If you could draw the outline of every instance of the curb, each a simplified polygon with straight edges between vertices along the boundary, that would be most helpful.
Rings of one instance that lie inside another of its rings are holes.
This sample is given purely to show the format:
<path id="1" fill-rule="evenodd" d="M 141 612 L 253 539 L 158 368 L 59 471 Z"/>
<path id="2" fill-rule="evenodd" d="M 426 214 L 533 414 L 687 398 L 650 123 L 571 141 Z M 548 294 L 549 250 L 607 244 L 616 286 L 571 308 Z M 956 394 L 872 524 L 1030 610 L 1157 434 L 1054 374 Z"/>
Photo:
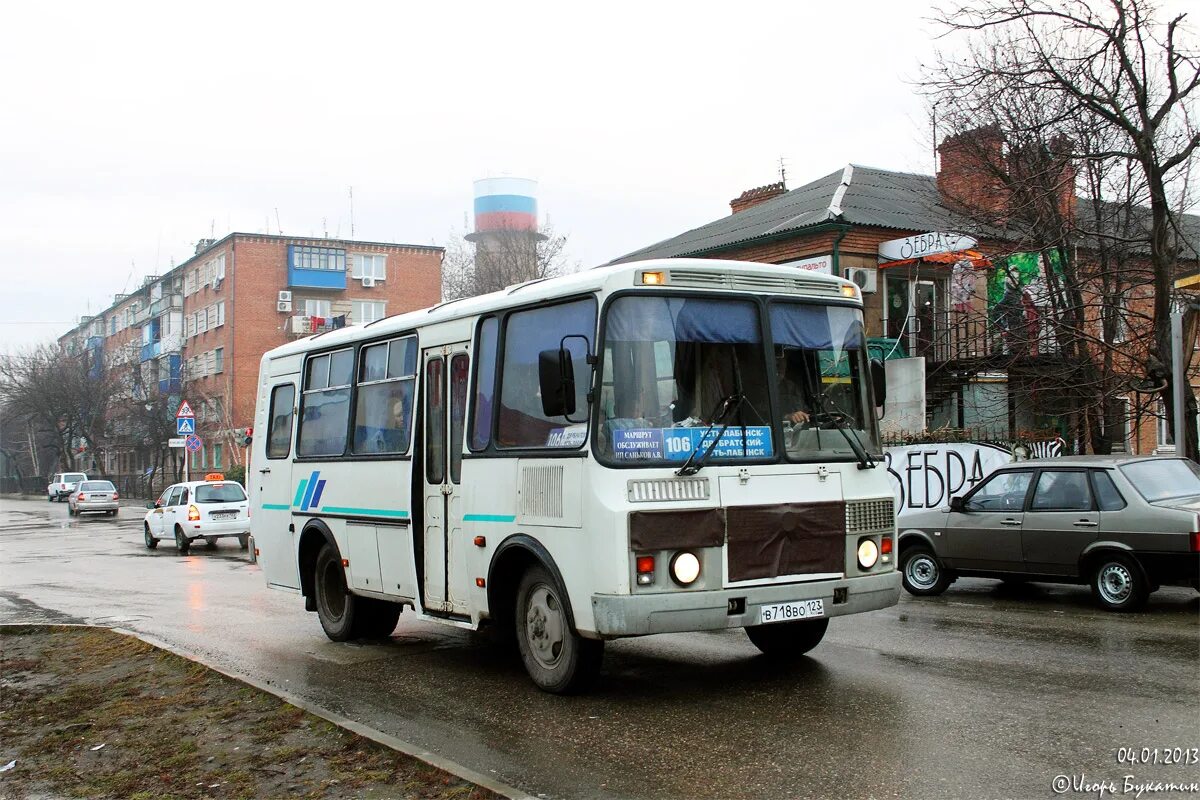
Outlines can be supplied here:
<path id="1" fill-rule="evenodd" d="M 0 623 L 0 629 L 30 629 L 85 628 L 104 629 L 135 638 L 157 648 L 202 665 L 232 680 L 249 685 L 348 731 L 426 763 L 512 800 L 539 800 L 527 793 L 404 740 L 342 716 L 262 681 L 232 672 L 199 658 L 155 637 L 125 628 L 77 623 Z"/>

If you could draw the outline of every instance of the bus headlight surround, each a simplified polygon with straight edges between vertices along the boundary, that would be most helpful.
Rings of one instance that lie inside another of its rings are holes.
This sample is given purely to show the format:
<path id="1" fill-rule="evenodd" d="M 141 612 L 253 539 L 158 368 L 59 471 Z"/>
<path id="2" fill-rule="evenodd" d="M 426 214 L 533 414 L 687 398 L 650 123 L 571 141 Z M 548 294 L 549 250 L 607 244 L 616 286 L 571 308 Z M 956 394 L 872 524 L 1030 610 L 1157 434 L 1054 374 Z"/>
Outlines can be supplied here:
<path id="1" fill-rule="evenodd" d="M 872 568 L 877 563 L 879 556 L 879 547 L 873 539 L 869 538 L 865 538 L 860 540 L 857 552 L 857 556 L 859 565 L 864 570 Z"/>
<path id="2" fill-rule="evenodd" d="M 695 553 L 686 550 L 677 552 L 671 559 L 669 567 L 670 574 L 675 583 L 685 587 L 694 583 L 699 577 L 701 570 L 700 560 Z"/>

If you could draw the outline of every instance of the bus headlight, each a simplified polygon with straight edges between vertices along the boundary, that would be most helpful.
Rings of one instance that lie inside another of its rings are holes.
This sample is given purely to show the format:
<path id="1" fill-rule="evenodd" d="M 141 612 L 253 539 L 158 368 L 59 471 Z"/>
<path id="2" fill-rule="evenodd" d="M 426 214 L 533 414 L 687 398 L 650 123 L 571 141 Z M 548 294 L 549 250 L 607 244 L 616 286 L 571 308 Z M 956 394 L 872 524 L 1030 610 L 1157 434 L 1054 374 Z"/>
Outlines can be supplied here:
<path id="1" fill-rule="evenodd" d="M 670 563 L 670 573 L 674 581 L 681 586 L 687 586 L 695 582 L 700 575 L 701 567 L 698 557 L 690 551 L 680 551 L 674 555 Z"/>
<path id="2" fill-rule="evenodd" d="M 858 563 L 862 569 L 870 569 L 877 563 L 879 556 L 879 550 L 878 546 L 873 539 L 867 538 L 860 540 L 857 552 Z"/>

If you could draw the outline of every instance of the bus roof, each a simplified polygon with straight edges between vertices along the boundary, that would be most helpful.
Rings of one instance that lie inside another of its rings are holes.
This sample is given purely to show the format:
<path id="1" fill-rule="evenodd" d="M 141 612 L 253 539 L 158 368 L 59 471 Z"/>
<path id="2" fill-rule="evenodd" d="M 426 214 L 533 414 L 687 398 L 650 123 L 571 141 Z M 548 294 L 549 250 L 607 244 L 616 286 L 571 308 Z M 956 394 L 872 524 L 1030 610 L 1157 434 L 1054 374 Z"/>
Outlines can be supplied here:
<path id="1" fill-rule="evenodd" d="M 278 358 L 322 348 L 405 332 L 427 325 L 484 314 L 538 301 L 607 289 L 611 291 L 635 287 L 636 274 L 648 271 L 662 271 L 668 274 L 666 286 L 681 288 L 749 293 L 805 296 L 814 299 L 849 299 L 842 294 L 842 286 L 855 286 L 850 281 L 828 275 L 763 263 L 727 260 L 678 258 L 652 260 L 605 266 L 553 278 L 537 279 L 483 295 L 444 302 L 432 307 L 390 316 L 366 325 L 356 325 L 299 339 L 268 351 L 263 358 Z M 861 295 L 855 287 L 854 301 L 861 303 Z"/>

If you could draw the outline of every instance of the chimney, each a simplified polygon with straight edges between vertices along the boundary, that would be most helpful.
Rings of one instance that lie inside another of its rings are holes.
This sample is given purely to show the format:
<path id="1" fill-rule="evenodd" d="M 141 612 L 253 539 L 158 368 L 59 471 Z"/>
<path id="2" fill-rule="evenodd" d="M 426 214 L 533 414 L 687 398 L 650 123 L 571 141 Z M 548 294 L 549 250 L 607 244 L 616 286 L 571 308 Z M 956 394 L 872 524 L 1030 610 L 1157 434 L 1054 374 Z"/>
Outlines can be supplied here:
<path id="1" fill-rule="evenodd" d="M 204 250 L 212 246 L 216 240 L 211 238 L 202 238 L 197 241 L 195 248 L 195 254 L 199 254 Z"/>
<path id="2" fill-rule="evenodd" d="M 782 181 L 744 191 L 738 198 L 730 201 L 730 206 L 734 215 L 774 198 L 785 194 L 787 190 L 784 183 Z"/>
<path id="3" fill-rule="evenodd" d="M 1007 206 L 1007 194 L 1000 176 L 1006 169 L 1003 137 L 996 126 L 986 126 L 948 137 L 938 147 L 940 162 L 936 178 L 938 190 L 944 202 L 952 208 L 958 206 L 972 212 L 983 212 L 1002 217 Z"/>

